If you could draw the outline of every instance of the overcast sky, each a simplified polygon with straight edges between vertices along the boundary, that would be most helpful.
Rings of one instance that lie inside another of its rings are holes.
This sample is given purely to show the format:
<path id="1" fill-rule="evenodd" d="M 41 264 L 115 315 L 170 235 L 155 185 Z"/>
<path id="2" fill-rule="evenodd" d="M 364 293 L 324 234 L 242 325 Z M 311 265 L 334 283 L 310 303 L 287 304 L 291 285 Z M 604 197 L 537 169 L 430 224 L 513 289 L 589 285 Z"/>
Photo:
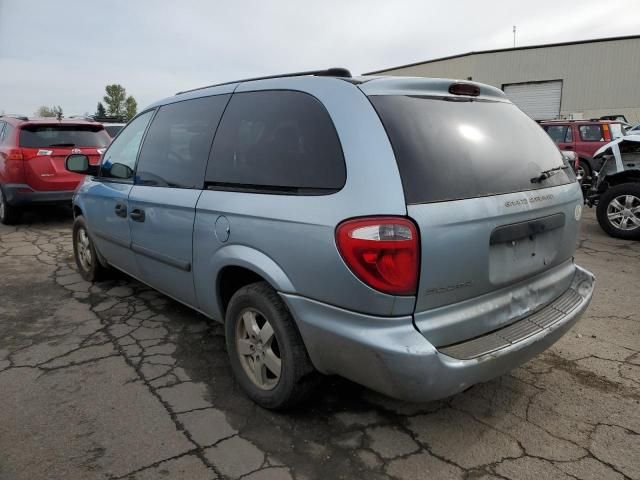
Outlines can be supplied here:
<path id="1" fill-rule="evenodd" d="M 526 45 L 614 36 L 640 34 L 640 0 L 539 0 L 528 2 L 509 0 L 450 0 L 446 1 L 406 0 L 178 0 L 0 0 L 0 112 L 32 114 L 41 105 L 62 105 L 65 114 L 93 113 L 107 83 L 121 83 L 138 101 L 139 108 L 180 90 L 238 78 L 343 65 L 357 73 L 469 51 L 510 47 L 512 43 L 512 25 L 517 25 L 517 45 Z"/>

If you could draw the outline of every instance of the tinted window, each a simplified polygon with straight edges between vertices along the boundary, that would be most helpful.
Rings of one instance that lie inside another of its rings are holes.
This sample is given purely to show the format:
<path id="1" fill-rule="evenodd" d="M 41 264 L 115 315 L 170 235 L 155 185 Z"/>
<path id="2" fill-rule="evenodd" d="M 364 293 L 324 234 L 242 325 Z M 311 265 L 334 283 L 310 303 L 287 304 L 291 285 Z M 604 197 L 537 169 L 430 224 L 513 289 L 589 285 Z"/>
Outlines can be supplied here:
<path id="1" fill-rule="evenodd" d="M 119 131 L 123 128 L 123 125 L 105 125 L 105 129 L 110 136 L 110 137 L 114 138 Z"/>
<path id="2" fill-rule="evenodd" d="M 456 102 L 413 96 L 372 96 L 371 100 L 379 114 L 391 141 L 398 164 L 407 203 L 421 203 L 468 198 L 543 188 L 573 181 L 564 170 L 541 182 L 532 184 L 531 180 L 543 171 L 563 165 L 561 153 L 543 130 L 513 104 L 503 102 L 469 101 Z"/>
<path id="3" fill-rule="evenodd" d="M 189 188 L 202 188 L 206 165 L 213 137 L 223 111 L 230 95 L 221 95 L 184 101 L 167 105 L 160 108 L 148 130 L 139 158 L 135 183 L 144 185 Z"/>
<path id="4" fill-rule="evenodd" d="M 580 136 L 582 141 L 594 141 L 599 142 L 604 141 L 604 138 L 601 125 L 580 125 L 579 130 Z"/>
<path id="5" fill-rule="evenodd" d="M 33 124 L 23 126 L 20 132 L 20 146 L 28 148 L 55 147 L 103 147 L 109 144 L 110 138 L 104 129 L 102 125 L 73 125 L 57 124 L 51 125 Z"/>
<path id="6" fill-rule="evenodd" d="M 7 144 L 10 142 L 14 129 L 14 127 L 7 123 L 4 124 L 4 129 L 0 137 L 0 144 Z"/>
<path id="7" fill-rule="evenodd" d="M 0 144 L 3 143 L 4 136 L 4 132 L 5 122 L 0 121 Z"/>
<path id="8" fill-rule="evenodd" d="M 154 111 L 148 111 L 135 118 L 121 133 L 111 144 L 105 153 L 102 162 L 100 176 L 121 179 L 129 179 L 133 177 L 133 173 L 140 144 L 149 121 L 153 115 Z"/>
<path id="9" fill-rule="evenodd" d="M 572 142 L 572 130 L 570 126 L 564 125 L 552 125 L 544 127 L 546 131 L 553 141 L 557 143 L 566 142 Z"/>
<path id="10" fill-rule="evenodd" d="M 345 183 L 346 173 L 342 150 L 333 124 L 327 111 L 317 99 L 305 93 L 292 91 L 262 91 L 234 94 L 226 110 L 215 139 L 207 174 L 207 181 L 216 185 L 294 193 L 323 193 L 339 190 Z"/>

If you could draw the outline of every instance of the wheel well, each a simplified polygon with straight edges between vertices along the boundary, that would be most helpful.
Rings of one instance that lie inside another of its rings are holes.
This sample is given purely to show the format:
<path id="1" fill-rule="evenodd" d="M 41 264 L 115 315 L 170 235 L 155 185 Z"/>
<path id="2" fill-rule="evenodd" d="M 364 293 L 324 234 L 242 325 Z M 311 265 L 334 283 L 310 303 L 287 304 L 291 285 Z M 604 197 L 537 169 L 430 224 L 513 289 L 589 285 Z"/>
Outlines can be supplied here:
<path id="1" fill-rule="evenodd" d="M 234 293 L 241 288 L 252 283 L 263 281 L 265 281 L 265 279 L 256 273 L 246 268 L 237 266 L 229 266 L 224 268 L 223 268 L 218 277 L 218 291 L 222 313 L 226 316 L 226 310 L 230 300 Z"/>
<path id="2" fill-rule="evenodd" d="M 629 182 L 640 182 L 640 171 L 628 171 L 624 172 L 618 173 L 614 175 L 607 176 L 605 180 L 608 186 L 613 186 Z"/>
<path id="3" fill-rule="evenodd" d="M 82 210 L 77 205 L 73 205 L 73 212 L 74 218 L 79 216 L 83 214 Z"/>

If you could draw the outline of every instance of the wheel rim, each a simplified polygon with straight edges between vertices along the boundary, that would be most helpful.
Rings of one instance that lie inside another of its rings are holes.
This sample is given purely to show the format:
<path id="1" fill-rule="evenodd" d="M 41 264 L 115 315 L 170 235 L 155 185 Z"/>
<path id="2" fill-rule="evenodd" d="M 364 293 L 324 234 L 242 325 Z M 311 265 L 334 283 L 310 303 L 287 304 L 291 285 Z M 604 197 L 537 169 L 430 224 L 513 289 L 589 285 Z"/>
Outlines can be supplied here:
<path id="1" fill-rule="evenodd" d="M 93 261 L 92 255 L 90 247 L 90 240 L 85 229 L 83 228 L 79 228 L 76 235 L 77 255 L 82 268 L 86 271 L 90 271 Z"/>
<path id="2" fill-rule="evenodd" d="M 263 390 L 271 390 L 277 386 L 281 375 L 282 363 L 278 341 L 272 326 L 262 313 L 252 308 L 248 308 L 242 311 L 236 325 L 236 348 L 240 362 L 247 376 L 255 386 Z"/>
<path id="3" fill-rule="evenodd" d="M 640 199 L 634 195 L 621 195 L 614 198 L 607 207 L 607 216 L 610 223 L 615 227 L 621 230 L 626 231 L 634 230 L 640 228 Z"/>
<path id="4" fill-rule="evenodd" d="M 577 168 L 576 172 L 576 176 L 578 180 L 578 181 L 582 181 L 585 177 L 586 175 L 586 171 L 584 167 L 580 164 Z"/>

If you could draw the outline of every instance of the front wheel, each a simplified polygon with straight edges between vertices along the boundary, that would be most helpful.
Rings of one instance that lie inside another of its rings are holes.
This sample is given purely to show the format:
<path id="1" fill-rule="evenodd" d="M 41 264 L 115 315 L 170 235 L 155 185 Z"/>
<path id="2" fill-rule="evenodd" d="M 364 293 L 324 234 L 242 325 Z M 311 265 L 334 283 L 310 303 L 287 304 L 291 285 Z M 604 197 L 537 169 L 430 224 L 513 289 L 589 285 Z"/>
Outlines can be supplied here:
<path id="1" fill-rule="evenodd" d="M 640 239 L 640 183 L 624 183 L 610 188 L 600 197 L 597 209 L 597 218 L 600 225 L 608 234 L 614 237 L 625 239 Z"/>
<path id="2" fill-rule="evenodd" d="M 230 300 L 227 310 L 225 322 L 226 345 L 232 370 L 240 386 L 251 399 L 264 408 L 282 410 L 294 407 L 305 399 L 315 386 L 318 375 L 313 368 L 303 342 L 292 317 L 286 306 L 275 290 L 265 282 L 257 282 L 239 289 Z"/>
<path id="3" fill-rule="evenodd" d="M 80 274 L 86 281 L 93 282 L 104 279 L 107 275 L 108 269 L 100 263 L 93 241 L 89 235 L 85 219 L 81 216 L 77 216 L 74 221 L 73 228 L 73 245 L 74 257 Z"/>

